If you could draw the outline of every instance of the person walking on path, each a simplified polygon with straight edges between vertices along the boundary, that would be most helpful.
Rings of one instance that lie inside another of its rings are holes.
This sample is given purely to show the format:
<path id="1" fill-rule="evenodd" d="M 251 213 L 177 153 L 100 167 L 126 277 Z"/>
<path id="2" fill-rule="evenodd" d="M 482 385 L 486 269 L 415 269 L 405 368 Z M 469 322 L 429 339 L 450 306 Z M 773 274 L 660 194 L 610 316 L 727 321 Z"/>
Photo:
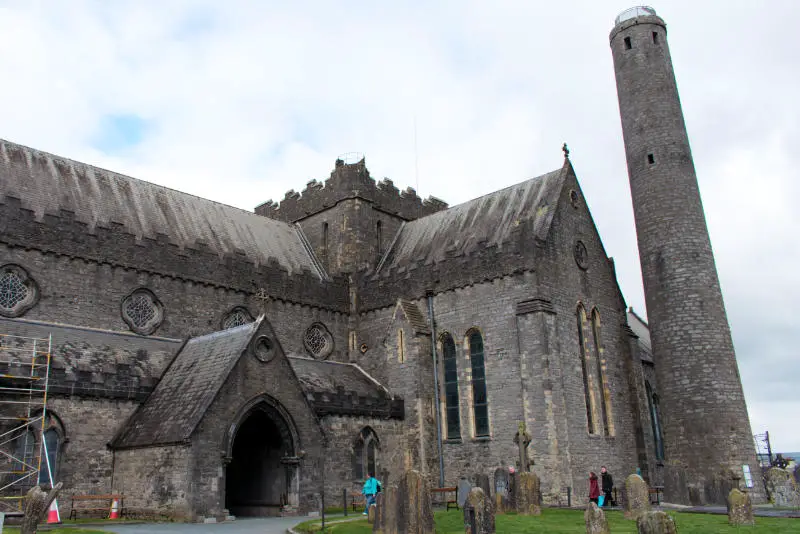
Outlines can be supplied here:
<path id="1" fill-rule="evenodd" d="M 590 502 L 597 504 L 600 494 L 600 490 L 598 482 L 598 477 L 594 472 L 590 472 L 589 483 L 590 483 L 589 498 Z"/>
<path id="2" fill-rule="evenodd" d="M 368 511 L 370 506 L 375 503 L 376 495 L 381 489 L 381 483 L 375 478 L 373 473 L 370 472 L 367 479 L 364 484 L 362 493 L 365 497 L 366 504 L 365 509 L 362 515 L 368 515 Z"/>
<path id="3" fill-rule="evenodd" d="M 612 475 L 608 472 L 606 467 L 602 465 L 601 470 L 601 489 L 604 495 L 604 506 L 612 506 L 612 500 L 613 480 Z"/>

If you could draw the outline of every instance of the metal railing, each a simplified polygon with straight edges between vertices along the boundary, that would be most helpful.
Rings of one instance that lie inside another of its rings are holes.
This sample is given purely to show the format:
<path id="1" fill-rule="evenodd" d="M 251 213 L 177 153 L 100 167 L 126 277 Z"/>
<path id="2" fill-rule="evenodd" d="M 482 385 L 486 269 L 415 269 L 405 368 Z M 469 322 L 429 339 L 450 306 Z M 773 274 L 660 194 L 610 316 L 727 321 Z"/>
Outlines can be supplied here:
<path id="1" fill-rule="evenodd" d="M 615 25 L 627 20 L 638 17 L 643 16 L 657 16 L 655 9 L 649 6 L 638 6 L 627 9 L 618 15 L 615 20 Z"/>

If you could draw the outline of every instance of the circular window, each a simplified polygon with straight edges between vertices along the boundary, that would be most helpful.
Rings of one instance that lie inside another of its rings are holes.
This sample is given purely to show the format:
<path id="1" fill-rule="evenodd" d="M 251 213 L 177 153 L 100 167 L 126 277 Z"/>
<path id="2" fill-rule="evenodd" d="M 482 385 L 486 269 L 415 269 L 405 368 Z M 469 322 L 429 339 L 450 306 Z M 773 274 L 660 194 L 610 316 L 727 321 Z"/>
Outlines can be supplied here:
<path id="1" fill-rule="evenodd" d="M 0 315 L 8 317 L 18 317 L 22 315 L 35 305 L 38 300 L 39 294 L 38 287 L 35 282 L 22 267 L 14 264 L 7 264 L 0 267 Z"/>
<path id="2" fill-rule="evenodd" d="M 253 318 L 247 309 L 240 307 L 236 307 L 228 313 L 224 318 L 222 322 L 222 329 L 225 330 L 251 323 Z"/>
<path id="3" fill-rule="evenodd" d="M 149 335 L 156 331 L 163 321 L 164 315 L 163 310 L 163 306 L 153 293 L 149 290 L 144 288 L 139 288 L 126 297 L 122 302 L 122 317 L 131 330 L 142 335 Z"/>
<path id="4" fill-rule="evenodd" d="M 306 331 L 304 338 L 304 345 L 309 354 L 316 359 L 326 359 L 332 353 L 334 346 L 333 337 L 325 326 L 321 323 L 314 323 Z"/>
<path id="5" fill-rule="evenodd" d="M 268 337 L 264 336 L 260 336 L 253 342 L 253 352 L 257 359 L 265 363 L 267 363 L 273 359 L 275 355 L 274 345 Z"/>
<path id="6" fill-rule="evenodd" d="M 583 242 L 579 240 L 575 243 L 574 250 L 574 257 L 576 262 L 579 267 L 584 270 L 588 269 L 589 264 L 588 253 L 587 249 Z"/>

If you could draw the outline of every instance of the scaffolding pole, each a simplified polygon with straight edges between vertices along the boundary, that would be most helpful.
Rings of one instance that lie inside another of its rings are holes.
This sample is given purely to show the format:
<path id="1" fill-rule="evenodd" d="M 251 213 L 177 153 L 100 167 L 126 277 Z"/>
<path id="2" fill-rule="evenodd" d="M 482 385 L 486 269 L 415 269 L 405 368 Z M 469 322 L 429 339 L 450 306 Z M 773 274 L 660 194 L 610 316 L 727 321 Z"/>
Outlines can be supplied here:
<path id="1" fill-rule="evenodd" d="M 0 333 L 0 416 L 0 512 L 21 511 L 22 499 L 30 488 L 41 483 L 54 483 L 44 436 L 46 431 L 48 390 L 52 343 L 52 336 L 39 338 Z"/>

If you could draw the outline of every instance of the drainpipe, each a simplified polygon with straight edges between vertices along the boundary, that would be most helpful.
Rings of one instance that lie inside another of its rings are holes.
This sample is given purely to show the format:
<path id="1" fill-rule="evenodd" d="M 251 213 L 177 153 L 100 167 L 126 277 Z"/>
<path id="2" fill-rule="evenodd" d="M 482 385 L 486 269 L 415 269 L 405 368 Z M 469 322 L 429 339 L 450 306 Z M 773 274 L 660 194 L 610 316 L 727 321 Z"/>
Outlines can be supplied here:
<path id="1" fill-rule="evenodd" d="M 429 289 L 426 293 L 428 304 L 431 334 L 431 344 L 433 363 L 435 406 L 435 416 L 437 435 L 437 439 L 439 463 L 439 488 L 444 487 L 445 474 L 444 467 L 441 423 L 438 373 L 436 343 L 437 345 L 435 321 L 433 306 L 433 302 L 434 292 Z"/>

